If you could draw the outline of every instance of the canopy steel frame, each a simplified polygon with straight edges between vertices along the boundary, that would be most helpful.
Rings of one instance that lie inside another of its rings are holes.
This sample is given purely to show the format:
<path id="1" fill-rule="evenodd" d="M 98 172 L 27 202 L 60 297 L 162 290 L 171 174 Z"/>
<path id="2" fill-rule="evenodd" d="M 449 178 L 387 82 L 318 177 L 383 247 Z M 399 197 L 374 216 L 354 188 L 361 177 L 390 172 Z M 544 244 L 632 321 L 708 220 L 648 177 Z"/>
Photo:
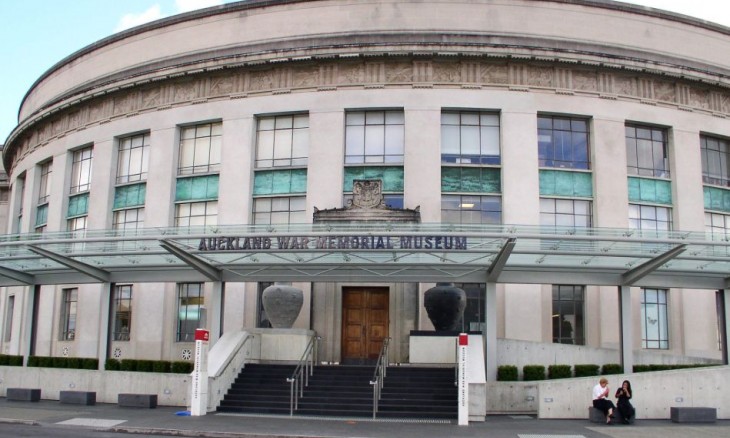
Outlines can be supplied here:
<path id="1" fill-rule="evenodd" d="M 110 282 L 111 274 L 107 271 L 76 260 L 47 250 L 33 245 L 28 245 L 27 248 L 31 251 L 65 266 L 73 270 L 88 276 L 94 278 L 103 283 L 107 283 Z"/>
<path id="2" fill-rule="evenodd" d="M 644 263 L 628 271 L 621 276 L 621 286 L 629 286 L 646 276 L 657 270 L 660 267 L 686 250 L 686 245 L 682 244 L 660 255 L 655 257 Z"/>
<path id="3" fill-rule="evenodd" d="M 211 280 L 214 281 L 222 281 L 222 274 L 221 270 L 217 268 L 173 244 L 169 241 L 162 238 L 159 242 L 160 246 L 172 254 L 197 271 L 201 273 Z"/>

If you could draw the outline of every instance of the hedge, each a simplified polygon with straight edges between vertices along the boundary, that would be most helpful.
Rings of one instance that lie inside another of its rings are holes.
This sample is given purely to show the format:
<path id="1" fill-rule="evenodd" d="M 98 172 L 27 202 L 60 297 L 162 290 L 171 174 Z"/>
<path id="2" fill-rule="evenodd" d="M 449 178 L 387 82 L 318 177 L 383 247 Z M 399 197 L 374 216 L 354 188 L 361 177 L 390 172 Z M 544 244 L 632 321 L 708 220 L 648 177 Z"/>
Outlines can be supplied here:
<path id="1" fill-rule="evenodd" d="M 94 370 L 98 369 L 98 358 L 61 357 L 39 356 L 30 356 L 28 360 L 28 366 L 31 367 L 57 368 L 78 369 L 85 369 Z"/>
<path id="2" fill-rule="evenodd" d="M 542 365 L 525 365 L 523 368 L 523 380 L 526 381 L 545 380 L 545 367 Z"/>
<path id="3" fill-rule="evenodd" d="M 517 366 L 511 365 L 503 365 L 498 367 L 497 374 L 497 381 L 518 381 L 518 370 Z"/>
<path id="4" fill-rule="evenodd" d="M 576 364 L 574 367 L 575 377 L 582 377 L 595 376 L 599 375 L 599 366 L 594 364 Z"/>
<path id="5" fill-rule="evenodd" d="M 17 355 L 8 355 L 0 354 L 0 366 L 23 366 L 23 356 Z"/>
<path id="6" fill-rule="evenodd" d="M 601 374 L 604 375 L 608 375 L 619 374 L 623 373 L 623 367 L 619 364 L 603 364 Z"/>
<path id="7" fill-rule="evenodd" d="M 548 379 L 555 379 L 568 378 L 572 377 L 572 371 L 570 365 L 550 365 L 548 368 Z"/>

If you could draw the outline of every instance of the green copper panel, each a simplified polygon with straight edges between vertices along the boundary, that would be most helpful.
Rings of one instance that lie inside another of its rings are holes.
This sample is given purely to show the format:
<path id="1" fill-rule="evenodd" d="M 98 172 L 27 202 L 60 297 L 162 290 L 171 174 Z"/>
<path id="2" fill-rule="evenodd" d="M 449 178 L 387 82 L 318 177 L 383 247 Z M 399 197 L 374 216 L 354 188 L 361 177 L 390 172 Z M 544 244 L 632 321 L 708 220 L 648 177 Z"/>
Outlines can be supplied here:
<path id="1" fill-rule="evenodd" d="M 629 202 L 648 202 L 668 205 L 672 205 L 671 181 L 633 177 L 629 177 L 628 182 Z"/>
<path id="2" fill-rule="evenodd" d="M 580 172 L 557 170 L 542 169 L 539 171 L 540 195 L 593 198 L 592 178 L 592 174 L 588 172 Z"/>
<path id="3" fill-rule="evenodd" d="M 501 193 L 501 170 L 496 168 L 464 167 L 441 167 L 441 191 L 444 193 L 454 192 L 473 193 Z"/>
<path id="4" fill-rule="evenodd" d="M 306 193 L 307 181 L 307 173 L 306 169 L 291 169 L 287 170 L 258 171 L 254 174 L 254 196 L 281 194 L 297 194 Z"/>
<path id="5" fill-rule="evenodd" d="M 704 186 L 704 201 L 705 209 L 726 212 L 730 212 L 730 189 L 726 189 L 715 187 Z"/>
<path id="6" fill-rule="evenodd" d="M 69 218 L 86 215 L 88 212 L 88 201 L 89 193 L 84 193 L 69 198 L 69 202 L 67 216 Z"/>
<path id="7" fill-rule="evenodd" d="M 121 209 L 140 206 L 144 205 L 146 197 L 146 184 L 142 183 L 143 184 L 138 184 L 122 186 L 116 188 L 115 193 L 113 209 Z"/>
<path id="8" fill-rule="evenodd" d="M 48 203 L 38 207 L 36 213 L 36 218 L 35 227 L 41 226 L 46 224 L 47 222 L 48 207 Z"/>
<path id="9" fill-rule="evenodd" d="M 353 184 L 353 180 L 364 179 L 380 179 L 383 183 L 383 191 L 388 192 L 403 192 L 404 182 L 404 171 L 402 166 L 368 166 L 366 167 L 346 167 L 344 173 L 343 192 L 348 193 L 352 192 Z"/>
<path id="10" fill-rule="evenodd" d="M 178 178 L 176 185 L 176 201 L 209 200 L 218 198 L 219 182 L 219 175 L 207 175 L 202 176 L 183 178 Z"/>

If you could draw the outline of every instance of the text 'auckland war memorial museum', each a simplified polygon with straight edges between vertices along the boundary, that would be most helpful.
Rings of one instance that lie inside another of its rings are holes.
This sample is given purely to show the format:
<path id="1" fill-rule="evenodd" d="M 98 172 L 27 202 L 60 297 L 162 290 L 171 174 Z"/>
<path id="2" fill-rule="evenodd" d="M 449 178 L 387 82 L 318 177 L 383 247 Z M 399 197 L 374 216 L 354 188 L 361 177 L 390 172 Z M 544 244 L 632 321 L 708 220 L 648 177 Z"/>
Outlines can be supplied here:
<path id="1" fill-rule="evenodd" d="M 671 406 L 709 405 L 718 409 L 718 418 L 730 418 L 728 351 L 730 291 L 730 28 L 669 12 L 606 0 L 322 0 L 249 0 L 173 16 L 112 35 L 69 55 L 37 79 L 20 104 L 18 123 L 4 143 L 6 226 L 0 240 L 0 355 L 8 365 L 0 366 L 0 396 L 10 387 L 42 387 L 42 398 L 56 399 L 68 388 L 96 392 L 98 401 L 116 402 L 118 393 L 156 393 L 160 404 L 189 407 L 196 396 L 196 328 L 209 332 L 204 411 L 383 416 L 456 416 L 455 375 L 468 380 L 469 418 L 482 421 L 490 413 L 536 413 L 542 417 L 584 417 L 597 376 L 575 380 L 613 369 L 612 386 L 632 374 L 638 418 L 665 417 Z M 345 401 L 318 405 L 306 394 L 321 374 L 333 381 L 354 374 L 368 396 L 364 408 Z M 285 393 L 280 403 L 257 397 L 264 391 L 235 388 L 248 374 L 272 372 Z M 388 389 L 417 380 L 415 408 L 403 396 L 389 401 Z M 459 365 L 459 332 L 468 342 L 467 373 Z M 633 372 L 700 364 L 693 371 Z M 442 397 L 417 393 L 444 386 Z M 429 411 L 426 399 L 447 400 Z M 656 395 L 657 384 L 678 392 Z M 553 379 L 568 366 L 568 380 Z"/>

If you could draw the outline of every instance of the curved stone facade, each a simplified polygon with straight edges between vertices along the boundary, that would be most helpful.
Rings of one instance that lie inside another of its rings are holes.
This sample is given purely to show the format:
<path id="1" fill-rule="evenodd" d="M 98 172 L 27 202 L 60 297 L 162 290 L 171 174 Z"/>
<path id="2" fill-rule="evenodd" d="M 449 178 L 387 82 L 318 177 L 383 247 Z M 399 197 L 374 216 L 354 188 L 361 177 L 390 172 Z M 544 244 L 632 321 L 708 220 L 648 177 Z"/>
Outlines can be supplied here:
<path id="1" fill-rule="evenodd" d="M 402 115 L 403 147 L 398 184 L 384 192 L 401 196 L 404 208 L 417 209 L 423 223 L 448 222 L 443 193 L 465 196 L 475 193 L 499 198 L 501 224 L 541 225 L 541 198 L 589 201 L 592 227 L 630 228 L 630 204 L 668 208 L 673 230 L 706 231 L 708 213 L 730 222 L 730 192 L 725 184 L 703 182 L 702 138 L 730 139 L 730 29 L 667 12 L 603 0 L 477 0 L 473 1 L 439 0 L 252 0 L 179 15 L 113 35 L 62 60 L 37 80 L 21 104 L 19 124 L 6 141 L 2 157 L 12 185 L 9 232 L 32 233 L 39 222 L 38 198 L 45 163 L 54 162 L 45 210 L 46 232 L 66 231 L 79 201 L 71 190 L 73 152 L 93 146 L 93 172 L 84 195 L 88 230 L 112 230 L 116 198 L 123 191 L 115 176 L 121 139 L 145 134 L 150 144 L 143 227 L 174 227 L 182 173 L 178 166 L 183 130 L 201 123 L 218 132 L 221 157 L 219 167 L 201 175 L 214 178 L 216 210 L 218 224 L 255 224 L 255 201 L 277 193 L 257 194 L 256 139 L 259 119 L 306 114 L 309 144 L 307 162 L 281 167 L 301 176 L 298 189 L 288 192 L 303 198 L 300 221 L 311 222 L 314 209 L 342 209 L 348 196 L 344 122 L 349 111 L 394 111 Z M 179 339 L 180 290 L 173 283 L 134 284 L 130 338 L 113 340 L 111 350 L 120 357 L 179 359 L 190 355 L 190 340 Z M 719 360 L 716 291 L 702 290 L 670 293 L 667 302 L 670 336 L 666 348 L 646 348 L 647 361 Z M 482 165 L 464 164 L 463 168 L 484 170 L 485 188 L 453 188 L 459 177 L 446 181 L 444 169 L 460 167 L 441 160 L 442 114 L 461 111 L 490 114 L 497 120 L 500 162 Z M 106 306 L 100 286 L 80 286 L 78 327 L 71 339 L 59 337 L 59 310 L 67 285 L 43 286 L 37 354 L 103 356 L 98 336 L 106 323 L 97 310 Z M 548 344 L 553 342 L 553 286 L 500 284 L 497 291 L 498 336 L 503 338 Z M 548 189 L 546 183 L 556 169 L 541 165 L 538 155 L 538 117 L 554 117 L 586 121 L 590 167 L 574 171 L 581 190 Z M 372 286 L 356 283 L 319 283 L 295 284 L 304 290 L 306 304 L 294 326 L 324 333 L 321 360 L 341 360 L 344 289 Z M 431 329 L 423 305 L 423 292 L 433 284 L 392 283 L 389 288 L 387 325 L 396 362 L 407 362 L 409 331 Z M 585 279 L 583 345 L 618 354 L 618 305 L 615 288 L 593 286 Z M 667 174 L 650 176 L 643 187 L 627 169 L 626 128 L 640 125 L 666 133 Z M 228 331 L 257 325 L 259 285 L 244 282 L 226 285 L 224 327 Z M 12 339 L 0 341 L 5 353 L 21 352 L 28 341 L 19 338 L 22 313 L 15 311 Z M 642 327 L 642 290 L 632 289 L 633 325 Z M 14 296 L 16 310 L 27 304 L 19 287 L 6 288 L 0 297 Z M 199 292 L 209 302 L 220 292 L 207 282 Z M 637 333 L 632 346 L 641 351 L 643 338 Z M 387 165 L 382 163 L 360 163 L 364 169 Z"/>

